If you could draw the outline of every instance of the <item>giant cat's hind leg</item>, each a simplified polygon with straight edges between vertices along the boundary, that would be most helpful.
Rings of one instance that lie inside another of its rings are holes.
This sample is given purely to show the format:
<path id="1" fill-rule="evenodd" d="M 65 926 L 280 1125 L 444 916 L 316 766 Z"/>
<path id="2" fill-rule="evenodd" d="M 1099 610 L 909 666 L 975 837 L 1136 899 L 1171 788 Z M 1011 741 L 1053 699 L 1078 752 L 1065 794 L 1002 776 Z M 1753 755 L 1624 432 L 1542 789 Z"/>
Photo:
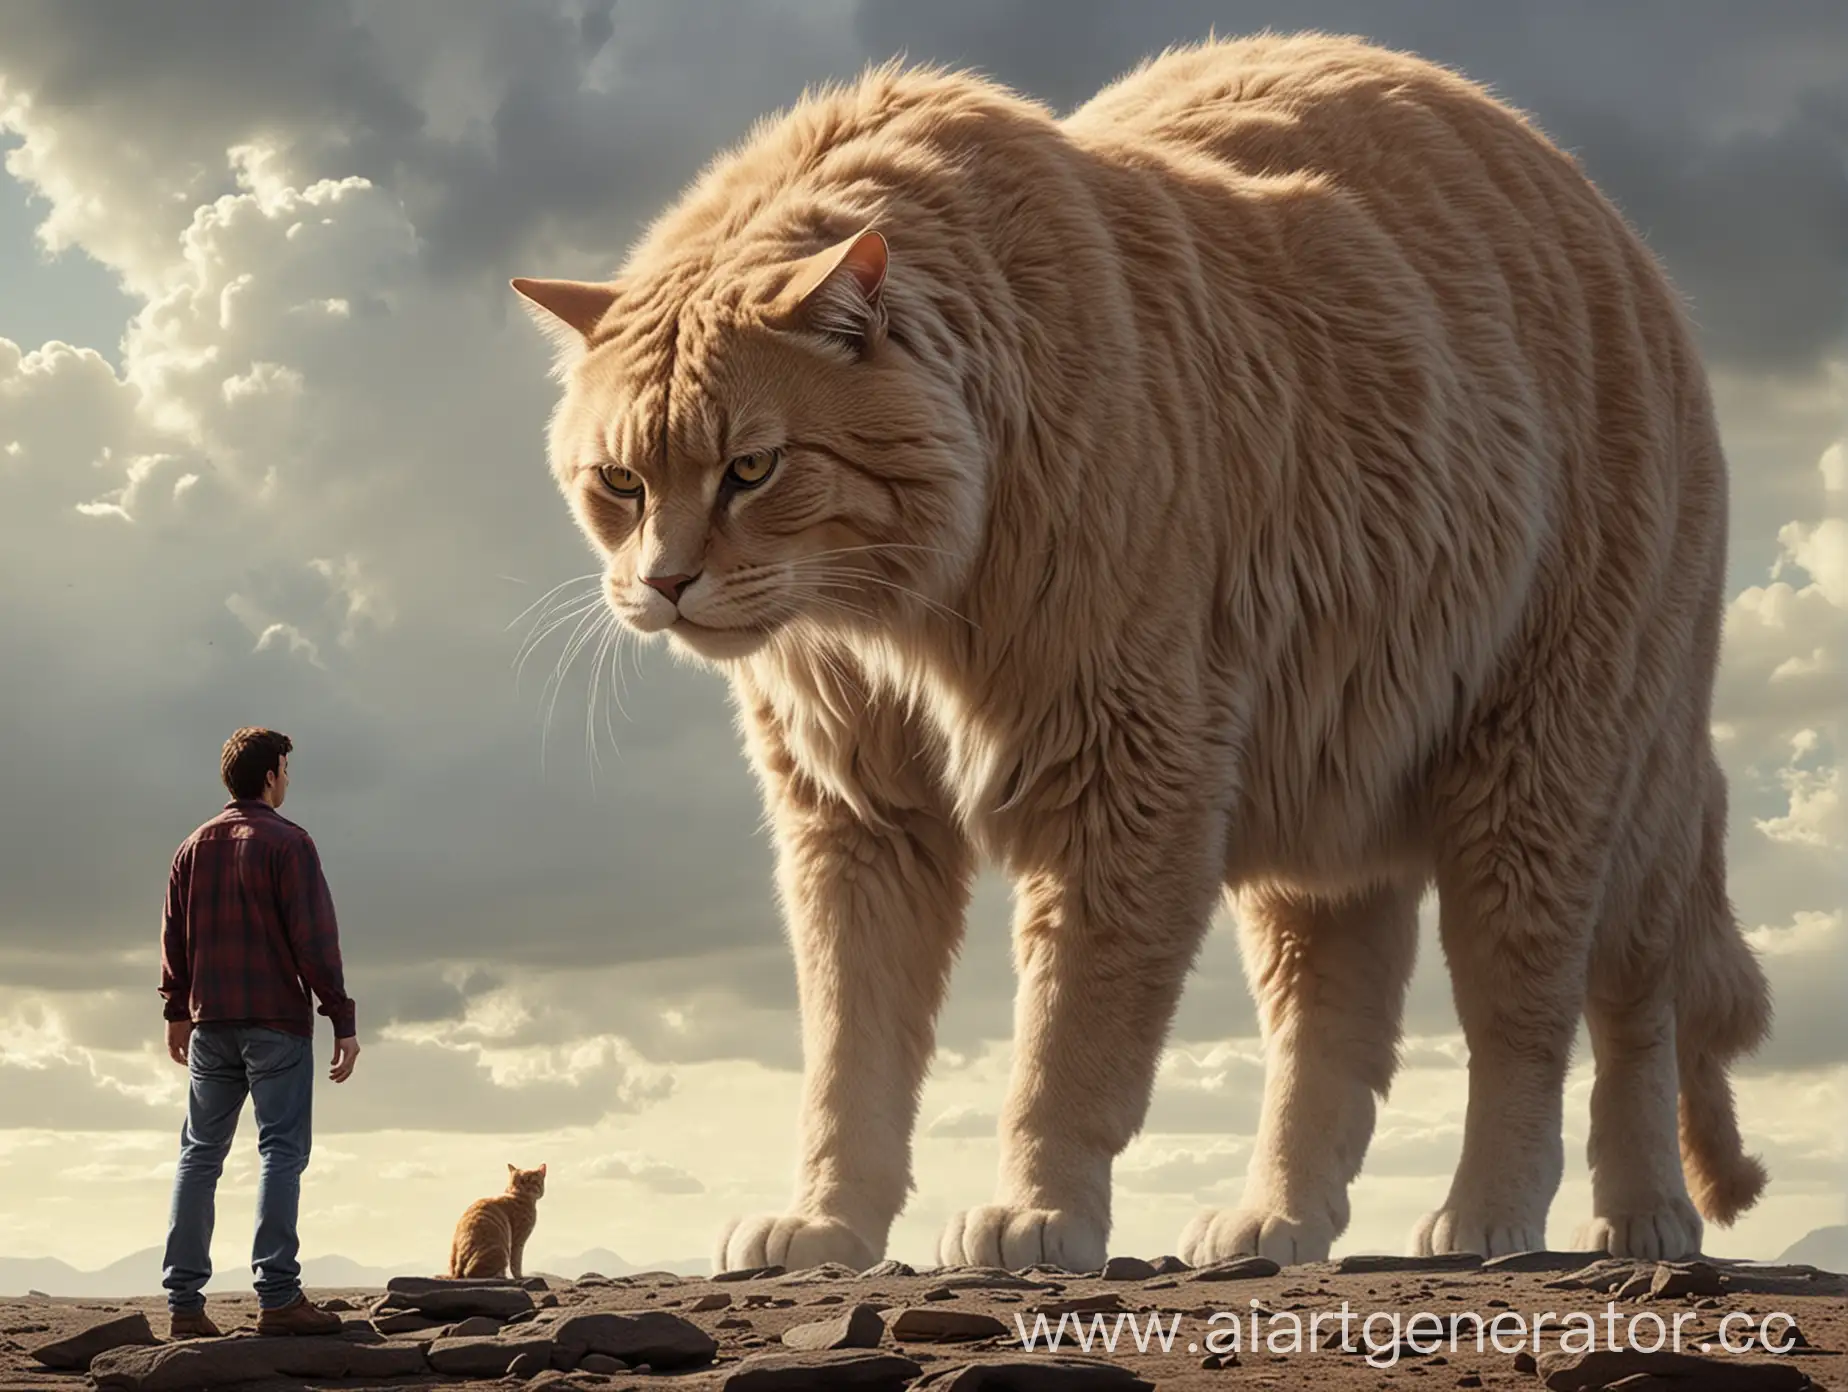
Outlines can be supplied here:
<path id="1" fill-rule="evenodd" d="M 1581 673 L 1557 654 L 1484 712 L 1437 789 L 1436 858 L 1441 937 L 1468 1052 L 1468 1097 L 1461 1154 L 1447 1198 L 1413 1232 L 1414 1253 L 1474 1252 L 1489 1257 L 1544 1246 L 1548 1212 L 1563 1172 L 1562 1103 L 1565 1077 L 1586 991 L 1594 929 L 1607 897 L 1613 839 L 1627 811 L 1621 765 L 1634 755 L 1597 692 L 1572 685 Z"/>
<path id="2" fill-rule="evenodd" d="M 1324 1260 L 1349 1221 L 1348 1188 L 1360 1171 L 1374 1127 L 1376 1099 L 1384 1099 L 1393 1074 L 1405 992 L 1415 959 L 1419 883 L 1382 884 L 1341 897 L 1313 898 L 1271 889 L 1244 896 L 1238 912 L 1247 977 L 1257 1003 L 1266 1064 L 1263 1108 L 1242 1200 L 1236 1208 L 1201 1211 L 1180 1238 L 1180 1256 L 1196 1266 L 1243 1254 L 1261 1254 L 1284 1264 Z"/>

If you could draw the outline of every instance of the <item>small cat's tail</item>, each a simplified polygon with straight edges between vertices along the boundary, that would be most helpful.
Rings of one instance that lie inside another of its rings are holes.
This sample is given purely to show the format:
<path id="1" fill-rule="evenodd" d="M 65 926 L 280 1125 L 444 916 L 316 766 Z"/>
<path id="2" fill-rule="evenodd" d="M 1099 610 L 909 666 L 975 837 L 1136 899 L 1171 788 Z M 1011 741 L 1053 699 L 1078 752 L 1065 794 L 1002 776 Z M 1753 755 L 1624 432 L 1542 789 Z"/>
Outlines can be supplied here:
<path id="1" fill-rule="evenodd" d="M 1717 791 L 1710 790 L 1698 871 L 1689 893 L 1682 926 L 1676 1008 L 1680 1151 L 1691 1198 L 1704 1217 L 1726 1227 L 1758 1200 L 1768 1179 L 1760 1159 L 1746 1153 L 1739 1131 L 1727 1068 L 1735 1057 L 1753 1052 L 1770 1032 L 1771 1012 L 1768 984 L 1754 953 L 1744 940 L 1726 892 L 1724 868 L 1725 791 L 1715 769 Z"/>

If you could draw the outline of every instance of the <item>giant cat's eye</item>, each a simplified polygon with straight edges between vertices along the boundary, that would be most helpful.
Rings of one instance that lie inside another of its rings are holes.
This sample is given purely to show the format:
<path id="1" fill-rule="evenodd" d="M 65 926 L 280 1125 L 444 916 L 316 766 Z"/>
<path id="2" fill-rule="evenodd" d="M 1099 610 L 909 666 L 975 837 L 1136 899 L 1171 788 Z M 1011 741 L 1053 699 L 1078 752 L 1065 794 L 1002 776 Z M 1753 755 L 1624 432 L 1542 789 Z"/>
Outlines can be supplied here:
<path id="1" fill-rule="evenodd" d="M 780 459 L 780 451 L 774 449 L 735 458 L 727 466 L 726 481 L 735 487 L 743 489 L 755 488 L 767 480 L 775 470 Z"/>
<path id="2" fill-rule="evenodd" d="M 641 478 L 631 470 L 621 466 L 611 464 L 602 466 L 597 471 L 605 487 L 616 496 L 627 499 L 639 498 L 644 493 Z"/>

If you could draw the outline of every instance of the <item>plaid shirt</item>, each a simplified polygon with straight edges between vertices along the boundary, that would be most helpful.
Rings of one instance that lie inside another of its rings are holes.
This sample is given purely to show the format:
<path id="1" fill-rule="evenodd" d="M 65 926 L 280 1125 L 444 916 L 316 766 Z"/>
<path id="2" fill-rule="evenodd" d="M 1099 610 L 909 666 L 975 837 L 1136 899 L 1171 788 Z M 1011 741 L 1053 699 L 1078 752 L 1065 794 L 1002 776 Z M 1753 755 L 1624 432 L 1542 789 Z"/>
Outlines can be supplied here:
<path id="1" fill-rule="evenodd" d="M 161 991 L 168 1021 L 233 1022 L 261 1025 L 312 1038 L 314 1022 L 307 989 L 320 1000 L 338 1038 L 355 1036 L 355 1004 L 345 993 L 334 907 L 315 846 L 308 833 L 259 799 L 229 801 L 222 813 L 196 830 L 179 848 L 172 865 L 164 910 Z"/>

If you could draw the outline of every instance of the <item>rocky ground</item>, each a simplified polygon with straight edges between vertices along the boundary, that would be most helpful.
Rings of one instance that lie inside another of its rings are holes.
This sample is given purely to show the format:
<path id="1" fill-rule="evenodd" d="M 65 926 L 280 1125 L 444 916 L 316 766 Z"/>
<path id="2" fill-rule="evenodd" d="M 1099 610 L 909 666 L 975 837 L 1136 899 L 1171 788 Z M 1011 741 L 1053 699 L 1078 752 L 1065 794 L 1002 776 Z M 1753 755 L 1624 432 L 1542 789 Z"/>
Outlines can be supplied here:
<path id="1" fill-rule="evenodd" d="M 1174 1260 L 1115 1259 L 1099 1274 L 954 1268 L 918 1272 L 891 1262 L 859 1274 L 843 1268 L 729 1274 L 723 1278 L 546 1276 L 504 1283 L 395 1280 L 386 1291 L 311 1291 L 347 1308 L 343 1333 L 319 1338 L 257 1338 L 254 1297 L 214 1298 L 210 1310 L 227 1337 L 168 1344 L 159 1297 L 106 1302 L 42 1297 L 0 1300 L 0 1388 L 82 1388 L 185 1392 L 198 1388 L 494 1387 L 512 1392 L 590 1392 L 594 1389 L 933 1389 L 937 1392 L 1136 1392 L 1140 1389 L 1499 1387 L 1567 1392 L 1711 1392 L 1848 1387 L 1848 1277 L 1812 1269 L 1723 1262 L 1664 1264 L 1589 1259 L 1586 1253 L 1532 1253 L 1495 1261 L 1358 1257 L 1282 1270 L 1258 1258 L 1195 1271 Z M 1725 1351 L 1721 1325 L 1737 1350 L 1755 1334 L 1784 1351 Z M 1611 1344 L 1652 1344 L 1666 1333 L 1664 1353 L 1610 1352 Z M 1478 1339 L 1476 1321 L 1499 1321 L 1500 1348 Z M 1547 1312 L 1536 1348 L 1532 1323 Z M 1064 1321 L 1058 1351 L 1045 1347 Z"/>

